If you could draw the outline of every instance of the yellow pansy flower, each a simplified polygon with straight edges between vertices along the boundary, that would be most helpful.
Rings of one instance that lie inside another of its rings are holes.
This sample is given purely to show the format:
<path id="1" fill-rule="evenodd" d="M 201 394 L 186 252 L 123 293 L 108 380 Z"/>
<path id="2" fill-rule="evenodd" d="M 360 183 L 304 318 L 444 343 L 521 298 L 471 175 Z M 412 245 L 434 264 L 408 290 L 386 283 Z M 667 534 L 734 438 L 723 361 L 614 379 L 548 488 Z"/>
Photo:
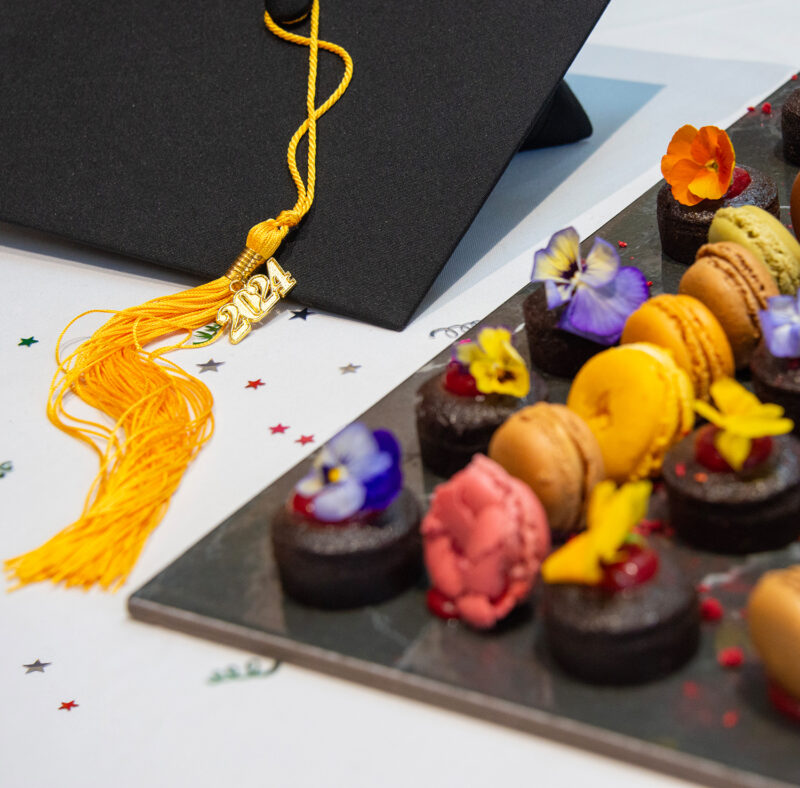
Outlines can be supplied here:
<path id="1" fill-rule="evenodd" d="M 465 342 L 456 347 L 456 355 L 459 362 L 469 367 L 469 372 L 475 378 L 477 390 L 485 394 L 495 393 L 506 394 L 517 397 L 526 397 L 530 390 L 530 376 L 524 361 L 512 344 L 510 331 L 503 328 L 484 328 L 479 334 L 476 342 Z"/>
<path id="2" fill-rule="evenodd" d="M 793 421 L 784 417 L 784 409 L 775 403 L 764 404 L 753 394 L 732 378 L 722 378 L 710 386 L 710 394 L 718 409 L 705 402 L 695 401 L 694 408 L 697 413 L 720 429 L 714 439 L 715 448 L 734 470 L 740 471 L 750 453 L 752 439 L 785 434 L 791 432 L 794 426 Z"/>
<path id="3" fill-rule="evenodd" d="M 549 583 L 575 583 L 593 585 L 600 583 L 603 577 L 603 564 L 613 563 L 632 530 L 646 515 L 652 485 L 648 480 L 624 484 L 618 488 L 613 481 L 607 480 L 599 483 L 593 488 L 587 510 L 587 530 L 574 537 L 546 559 L 542 566 L 542 578 Z"/>

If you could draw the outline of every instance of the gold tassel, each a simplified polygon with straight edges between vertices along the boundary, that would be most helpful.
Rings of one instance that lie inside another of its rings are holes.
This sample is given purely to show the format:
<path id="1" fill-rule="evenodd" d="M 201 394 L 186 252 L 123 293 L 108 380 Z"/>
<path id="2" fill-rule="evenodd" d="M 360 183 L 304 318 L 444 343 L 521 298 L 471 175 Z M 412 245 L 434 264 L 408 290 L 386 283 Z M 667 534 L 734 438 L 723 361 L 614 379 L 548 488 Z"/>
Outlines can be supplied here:
<path id="1" fill-rule="evenodd" d="M 5 562 L 5 568 L 16 588 L 45 579 L 70 586 L 118 588 L 129 575 L 147 539 L 162 518 L 186 468 L 213 433 L 212 396 L 205 385 L 164 356 L 171 350 L 207 346 L 222 334 L 200 344 L 189 345 L 194 331 L 215 321 L 225 324 L 233 313 L 245 321 L 259 319 L 295 282 L 271 257 L 291 228 L 298 224 L 313 203 L 315 178 L 316 122 L 344 93 L 352 75 L 352 59 L 342 47 L 318 39 L 319 2 L 313 1 L 309 38 L 284 31 L 265 13 L 265 23 L 272 33 L 290 42 L 309 47 L 307 118 L 292 137 L 286 157 L 299 196 L 294 208 L 251 228 L 245 249 L 225 275 L 201 286 L 121 311 L 93 310 L 77 317 L 62 332 L 56 348 L 57 371 L 51 386 L 47 409 L 48 417 L 58 428 L 90 445 L 100 457 L 100 468 L 78 519 L 39 548 Z M 324 104 L 315 108 L 317 58 L 320 47 L 341 56 L 346 70 L 338 87 Z M 59 348 L 65 333 L 76 320 L 95 311 L 114 315 L 93 336 L 62 361 Z M 70 392 L 113 419 L 112 427 L 73 416 L 64 406 Z M 307 185 L 303 183 L 296 164 L 296 144 L 308 133 Z M 181 332 L 184 338 L 172 345 L 150 349 L 148 345 Z M 267 276 L 247 277 L 267 260 Z"/>

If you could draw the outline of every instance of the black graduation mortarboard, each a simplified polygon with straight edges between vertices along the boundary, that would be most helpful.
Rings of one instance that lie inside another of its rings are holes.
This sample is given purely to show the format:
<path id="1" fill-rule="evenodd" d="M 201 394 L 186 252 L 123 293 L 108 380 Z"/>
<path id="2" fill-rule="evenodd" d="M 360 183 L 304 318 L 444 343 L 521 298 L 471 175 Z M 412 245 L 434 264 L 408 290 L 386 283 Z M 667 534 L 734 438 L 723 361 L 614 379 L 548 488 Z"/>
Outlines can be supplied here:
<path id="1" fill-rule="evenodd" d="M 241 249 L 250 226 L 295 203 L 295 191 L 284 165 L 287 141 L 304 117 L 307 51 L 275 38 L 263 28 L 263 0 L 138 0 L 122 5 L 95 0 L 54 3 L 49 0 L 4 1 L 0 28 L 0 218 L 211 279 L 223 274 Z M 394 0 L 329 0 L 321 9 L 320 38 L 343 45 L 353 57 L 356 72 L 347 94 L 320 122 L 315 206 L 277 252 L 278 261 L 298 279 L 292 296 L 309 305 L 396 329 L 406 324 L 511 158 L 535 129 L 540 145 L 580 138 L 590 130 L 585 116 L 561 79 L 608 0 Z M 327 96 L 342 76 L 339 59 L 321 51 L 318 96 Z"/>

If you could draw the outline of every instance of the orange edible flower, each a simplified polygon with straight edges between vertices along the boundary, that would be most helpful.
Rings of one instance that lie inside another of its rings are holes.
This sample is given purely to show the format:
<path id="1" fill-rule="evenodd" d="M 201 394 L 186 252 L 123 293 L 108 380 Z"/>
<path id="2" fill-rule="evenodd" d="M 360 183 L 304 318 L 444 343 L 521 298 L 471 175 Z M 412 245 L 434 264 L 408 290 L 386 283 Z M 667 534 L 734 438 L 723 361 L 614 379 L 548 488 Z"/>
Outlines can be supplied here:
<path id="1" fill-rule="evenodd" d="M 666 181 L 670 184 L 673 197 L 683 205 L 694 205 L 705 199 L 719 199 L 726 193 L 732 181 L 735 162 L 735 153 L 730 139 L 725 131 L 715 126 L 705 126 L 698 129 L 686 124 L 677 131 L 670 142 L 666 155 L 661 159 L 661 171 Z"/>

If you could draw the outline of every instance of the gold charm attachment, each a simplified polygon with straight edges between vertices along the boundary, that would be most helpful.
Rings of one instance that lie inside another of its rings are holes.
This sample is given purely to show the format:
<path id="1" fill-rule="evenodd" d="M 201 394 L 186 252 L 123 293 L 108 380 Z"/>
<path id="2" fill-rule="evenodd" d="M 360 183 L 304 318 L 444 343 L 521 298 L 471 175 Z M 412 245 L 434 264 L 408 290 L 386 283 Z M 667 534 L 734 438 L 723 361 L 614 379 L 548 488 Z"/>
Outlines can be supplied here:
<path id="1" fill-rule="evenodd" d="M 223 327 L 230 322 L 230 340 L 232 344 L 237 344 L 249 334 L 252 328 L 252 324 L 261 321 L 272 309 L 295 285 L 296 281 L 288 271 L 284 271 L 273 257 L 266 261 L 266 274 L 251 275 L 244 285 L 241 281 L 264 260 L 252 250 L 246 248 L 226 275 L 231 279 L 231 289 L 235 291 L 232 300 L 218 310 L 216 322 Z"/>

